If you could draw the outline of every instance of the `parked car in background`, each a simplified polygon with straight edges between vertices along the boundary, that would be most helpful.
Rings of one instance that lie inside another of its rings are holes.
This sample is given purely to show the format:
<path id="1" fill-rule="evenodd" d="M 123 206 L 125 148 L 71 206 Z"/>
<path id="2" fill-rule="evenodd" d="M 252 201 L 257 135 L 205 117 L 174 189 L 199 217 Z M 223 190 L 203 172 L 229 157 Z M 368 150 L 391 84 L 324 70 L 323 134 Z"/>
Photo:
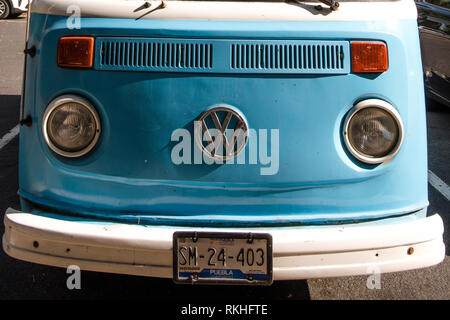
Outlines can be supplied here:
<path id="1" fill-rule="evenodd" d="M 425 80 L 426 96 L 430 98 L 446 105 L 450 107 L 450 12 L 450 0 L 421 0 L 416 2 L 418 10 L 418 18 L 422 55 L 422 60 Z"/>
<path id="2" fill-rule="evenodd" d="M 18 16 L 27 10 L 28 1 L 26 0 L 0 0 L 0 19 L 5 19 L 9 17 L 14 17 Z"/>

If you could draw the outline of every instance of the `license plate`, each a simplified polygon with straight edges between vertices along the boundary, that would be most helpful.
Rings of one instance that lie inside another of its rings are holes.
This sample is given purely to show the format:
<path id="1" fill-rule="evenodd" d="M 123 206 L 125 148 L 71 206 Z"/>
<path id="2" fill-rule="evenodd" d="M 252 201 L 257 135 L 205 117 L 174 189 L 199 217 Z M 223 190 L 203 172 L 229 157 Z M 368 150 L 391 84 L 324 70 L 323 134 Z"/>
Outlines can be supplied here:
<path id="1" fill-rule="evenodd" d="M 252 233 L 215 233 L 193 232 L 176 232 L 173 236 L 173 267 L 174 274 L 173 278 L 176 283 L 216 283 L 262 285 L 270 285 L 272 281 L 272 238 L 270 234 Z"/>

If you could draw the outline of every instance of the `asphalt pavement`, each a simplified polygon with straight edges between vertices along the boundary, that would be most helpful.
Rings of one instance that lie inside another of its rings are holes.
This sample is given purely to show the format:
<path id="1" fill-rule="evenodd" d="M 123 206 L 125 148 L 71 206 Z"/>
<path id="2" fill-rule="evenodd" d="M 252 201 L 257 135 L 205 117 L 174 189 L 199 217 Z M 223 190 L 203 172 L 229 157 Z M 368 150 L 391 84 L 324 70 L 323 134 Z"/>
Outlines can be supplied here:
<path id="1" fill-rule="evenodd" d="M 444 220 L 446 230 L 444 236 L 447 249 L 445 260 L 439 265 L 429 268 L 381 275 L 381 289 L 367 289 L 367 276 L 348 277 L 302 281 L 284 281 L 276 282 L 270 287 L 250 287 L 178 286 L 173 284 L 171 280 L 90 272 L 82 271 L 82 290 L 68 290 L 66 284 L 68 275 L 64 269 L 45 266 L 14 260 L 0 250 L 0 299 L 61 299 L 128 298 L 169 299 L 185 298 L 203 300 L 220 298 L 227 299 L 233 298 L 258 300 L 271 299 L 450 299 L 450 222 L 450 201 L 434 187 L 429 184 L 429 213 L 439 213 Z M 0 139 L 18 124 L 23 65 L 23 52 L 25 33 L 25 17 L 0 21 Z M 428 139 L 429 147 L 429 169 L 446 184 L 450 184 L 450 109 L 436 103 L 429 102 L 427 106 Z M 19 208 L 18 193 L 18 137 L 14 136 L 0 151 L 0 219 L 7 207 Z M 3 234 L 3 223 L 0 223 L 0 234 Z"/>

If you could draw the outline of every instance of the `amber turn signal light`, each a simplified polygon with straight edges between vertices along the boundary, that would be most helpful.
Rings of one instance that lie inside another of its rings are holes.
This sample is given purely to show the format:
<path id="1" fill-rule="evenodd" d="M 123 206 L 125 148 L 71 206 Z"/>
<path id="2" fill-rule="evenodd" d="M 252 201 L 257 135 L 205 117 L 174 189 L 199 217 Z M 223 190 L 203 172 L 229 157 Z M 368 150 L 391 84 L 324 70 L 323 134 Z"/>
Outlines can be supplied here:
<path id="1" fill-rule="evenodd" d="M 93 65 L 94 37 L 63 37 L 59 39 L 58 48 L 58 65 L 62 67 L 85 68 L 91 68 Z"/>
<path id="2" fill-rule="evenodd" d="M 352 71 L 355 73 L 379 73 L 384 72 L 388 70 L 388 61 L 387 48 L 385 43 L 377 42 L 352 42 L 351 45 L 352 67 Z"/>

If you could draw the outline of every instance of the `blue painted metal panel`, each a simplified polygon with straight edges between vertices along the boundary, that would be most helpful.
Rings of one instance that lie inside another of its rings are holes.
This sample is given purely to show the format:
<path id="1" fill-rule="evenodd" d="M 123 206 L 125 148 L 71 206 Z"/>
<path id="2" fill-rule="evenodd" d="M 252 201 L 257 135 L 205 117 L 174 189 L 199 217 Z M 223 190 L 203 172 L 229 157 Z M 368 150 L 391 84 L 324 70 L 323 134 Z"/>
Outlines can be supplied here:
<path id="1" fill-rule="evenodd" d="M 183 72 L 224 73 L 246 73 L 309 74 L 346 74 L 350 72 L 350 50 L 348 41 L 300 40 L 216 40 L 153 38 L 107 37 L 96 37 L 95 70 L 124 71 Z"/>
<path id="2" fill-rule="evenodd" d="M 405 214 L 427 207 L 427 171 L 425 115 L 423 85 L 416 20 L 357 22 L 245 22 L 173 21 L 81 18 L 82 30 L 67 30 L 65 17 L 33 14 L 29 42 L 37 48 L 36 57 L 28 59 L 25 112 L 33 116 L 34 126 L 21 128 L 20 143 L 20 194 L 36 203 L 75 214 L 135 221 L 191 224 L 195 222 L 226 225 L 243 222 L 256 224 L 260 221 L 299 224 L 357 221 Z M 346 41 L 365 39 L 383 41 L 388 45 L 389 71 L 378 75 L 338 74 L 270 74 L 158 72 L 115 72 L 103 70 L 73 70 L 56 67 L 56 48 L 59 37 L 69 34 L 102 37 L 124 37 L 217 40 L 285 40 Z M 223 102 L 240 110 L 254 129 L 280 129 L 279 169 L 277 175 L 265 176 L 260 175 L 261 165 L 176 165 L 171 162 L 171 133 L 178 128 L 192 129 L 192 123 L 206 108 Z M 346 152 L 341 136 L 342 120 L 356 102 L 365 98 L 380 98 L 388 101 L 396 107 L 404 122 L 405 140 L 398 154 L 391 162 L 377 166 L 365 166 L 357 162 Z M 79 94 L 92 102 L 101 116 L 102 134 L 97 148 L 81 159 L 63 159 L 49 150 L 41 134 L 42 117 L 48 102 L 65 93 Z"/>

